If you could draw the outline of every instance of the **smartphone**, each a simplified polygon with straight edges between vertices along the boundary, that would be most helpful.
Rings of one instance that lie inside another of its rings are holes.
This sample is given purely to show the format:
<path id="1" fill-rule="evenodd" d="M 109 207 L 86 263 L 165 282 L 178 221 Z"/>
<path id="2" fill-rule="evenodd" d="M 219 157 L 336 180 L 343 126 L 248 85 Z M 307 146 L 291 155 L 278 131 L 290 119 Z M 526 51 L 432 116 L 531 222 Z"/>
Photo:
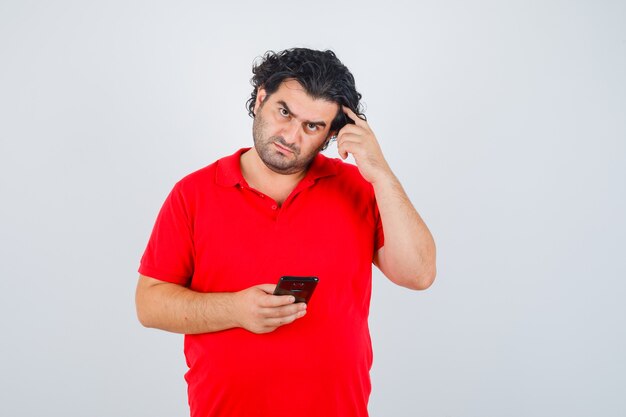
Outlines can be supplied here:
<path id="1" fill-rule="evenodd" d="M 310 276 L 306 277 L 302 276 L 284 276 L 280 278 L 273 295 L 293 295 L 295 298 L 295 302 L 303 302 L 308 304 L 310 300 L 318 282 L 318 278 Z"/>

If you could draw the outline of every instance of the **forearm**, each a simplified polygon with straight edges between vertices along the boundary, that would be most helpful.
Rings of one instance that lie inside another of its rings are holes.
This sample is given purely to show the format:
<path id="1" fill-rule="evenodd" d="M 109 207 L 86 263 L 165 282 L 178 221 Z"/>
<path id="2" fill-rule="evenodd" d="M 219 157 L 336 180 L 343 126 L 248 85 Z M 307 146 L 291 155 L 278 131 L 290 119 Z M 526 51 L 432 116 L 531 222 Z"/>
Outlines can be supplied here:
<path id="1" fill-rule="evenodd" d="M 389 279 L 398 284 L 412 289 L 425 289 L 431 285 L 436 275 L 435 246 L 434 240 L 428 228 L 412 204 L 397 178 L 389 170 L 388 174 L 377 180 L 373 185 L 384 231 L 385 240 L 384 247 L 380 250 L 376 259 L 376 263 L 381 270 Z"/>
<path id="2" fill-rule="evenodd" d="M 212 332 L 238 327 L 238 323 L 234 320 L 235 298 L 235 293 L 200 293 L 178 285 L 159 281 L 151 278 L 142 276 L 139 281 L 136 294 L 136 304 L 138 317 L 143 326 L 184 334 L 194 334 Z"/>
<path id="3" fill-rule="evenodd" d="M 344 126 L 337 135 L 337 148 L 340 156 L 345 159 L 349 153 L 353 155 L 360 172 L 364 179 L 373 185 L 385 235 L 385 244 L 375 255 L 374 262 L 389 279 L 398 284 L 409 288 L 424 289 L 431 285 L 435 276 L 435 248 L 434 241 L 427 227 L 415 209 L 385 160 L 377 140 L 368 123 L 344 105 L 342 110 L 355 123 Z"/>

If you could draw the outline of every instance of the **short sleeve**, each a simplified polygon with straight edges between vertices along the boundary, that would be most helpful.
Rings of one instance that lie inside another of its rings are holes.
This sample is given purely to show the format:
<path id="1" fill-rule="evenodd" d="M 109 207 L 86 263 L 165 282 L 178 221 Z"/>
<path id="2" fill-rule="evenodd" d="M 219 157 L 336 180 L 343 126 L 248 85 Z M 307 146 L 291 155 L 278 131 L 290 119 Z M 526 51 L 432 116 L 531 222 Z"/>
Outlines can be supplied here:
<path id="1" fill-rule="evenodd" d="M 194 263 L 195 253 L 193 241 L 193 224 L 189 213 L 192 212 L 190 202 L 186 200 L 179 182 L 169 194 L 161 209 L 154 225 L 150 239 L 140 262 L 139 273 L 145 276 L 181 285 L 188 285 L 194 272 Z"/>

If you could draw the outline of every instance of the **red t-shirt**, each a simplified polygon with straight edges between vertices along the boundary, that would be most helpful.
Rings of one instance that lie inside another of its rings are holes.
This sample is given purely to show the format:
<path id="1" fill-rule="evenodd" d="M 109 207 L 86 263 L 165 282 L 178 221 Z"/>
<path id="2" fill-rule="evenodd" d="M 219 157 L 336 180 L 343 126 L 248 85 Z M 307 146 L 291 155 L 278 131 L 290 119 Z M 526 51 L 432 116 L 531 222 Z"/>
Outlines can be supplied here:
<path id="1" fill-rule="evenodd" d="M 257 335 L 240 328 L 211 333 L 185 336 L 185 354 L 189 370 L 186 375 L 192 417 L 334 417 L 367 416 L 367 405 L 371 389 L 369 374 L 372 362 L 372 352 L 368 324 L 373 254 L 383 245 L 383 231 L 371 185 L 364 180 L 355 166 L 318 154 L 308 172 L 280 208 L 273 199 L 249 187 L 241 174 L 240 157 L 246 149 L 241 150 L 191 174 L 176 184 L 160 211 L 139 270 L 142 275 L 182 285 L 199 292 L 233 292 L 264 283 L 276 283 L 282 275 L 318 276 L 319 282 L 304 317 L 267 334 Z"/>

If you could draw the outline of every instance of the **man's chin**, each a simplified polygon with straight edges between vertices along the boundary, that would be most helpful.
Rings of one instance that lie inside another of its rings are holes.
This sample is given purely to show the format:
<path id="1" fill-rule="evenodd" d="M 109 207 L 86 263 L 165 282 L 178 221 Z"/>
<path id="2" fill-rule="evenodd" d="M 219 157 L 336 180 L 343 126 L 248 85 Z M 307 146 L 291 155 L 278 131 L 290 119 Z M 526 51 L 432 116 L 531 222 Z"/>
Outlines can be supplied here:
<path id="1" fill-rule="evenodd" d="M 302 169 L 292 164 L 277 164 L 273 163 L 263 160 L 264 164 L 271 170 L 276 173 L 286 175 L 294 174 L 302 170 Z"/>
<path id="2" fill-rule="evenodd" d="M 284 175 L 289 175 L 298 173 L 307 170 L 314 157 L 314 156 L 306 160 L 302 160 L 294 155 L 289 156 L 277 151 L 271 151 L 267 149 L 259 149 L 257 146 L 257 153 L 262 161 L 266 166 L 267 168 L 276 173 Z"/>

